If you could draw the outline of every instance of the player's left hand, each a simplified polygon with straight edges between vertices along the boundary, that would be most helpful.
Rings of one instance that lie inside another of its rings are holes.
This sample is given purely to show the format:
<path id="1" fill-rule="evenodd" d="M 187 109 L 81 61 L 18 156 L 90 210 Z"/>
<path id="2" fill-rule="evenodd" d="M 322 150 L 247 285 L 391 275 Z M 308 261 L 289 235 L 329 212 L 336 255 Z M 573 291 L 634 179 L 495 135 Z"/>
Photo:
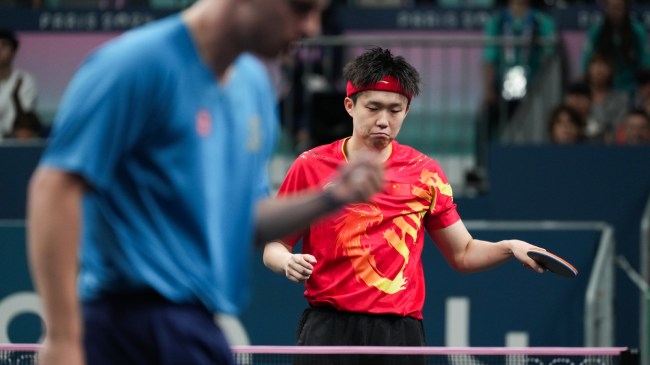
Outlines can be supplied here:
<path id="1" fill-rule="evenodd" d="M 545 249 L 520 240 L 508 240 L 508 243 L 515 258 L 521 262 L 523 266 L 527 268 L 535 271 L 539 273 L 545 272 L 545 268 L 540 265 L 534 260 L 530 258 L 527 254 L 528 250 L 534 249 L 539 250 L 546 251 Z"/>

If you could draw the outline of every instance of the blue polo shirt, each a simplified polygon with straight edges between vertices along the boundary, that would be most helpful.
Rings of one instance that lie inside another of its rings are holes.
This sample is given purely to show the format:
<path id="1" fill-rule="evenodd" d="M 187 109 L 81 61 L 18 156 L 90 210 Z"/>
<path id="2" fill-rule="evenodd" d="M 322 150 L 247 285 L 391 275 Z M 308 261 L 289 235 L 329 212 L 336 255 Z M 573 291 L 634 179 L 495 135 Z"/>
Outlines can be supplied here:
<path id="1" fill-rule="evenodd" d="M 78 174 L 91 185 L 83 203 L 80 293 L 81 300 L 91 300 L 109 292 L 152 289 L 175 302 L 200 302 L 213 311 L 237 314 L 248 299 L 254 211 L 255 202 L 269 193 L 267 165 L 275 144 L 278 126 L 275 93 L 264 65 L 251 55 L 239 56 L 226 79 L 219 81 L 201 60 L 187 28 L 178 14 L 124 34 L 90 54 L 71 81 L 60 106 L 49 145 L 42 158 L 41 165 Z"/>

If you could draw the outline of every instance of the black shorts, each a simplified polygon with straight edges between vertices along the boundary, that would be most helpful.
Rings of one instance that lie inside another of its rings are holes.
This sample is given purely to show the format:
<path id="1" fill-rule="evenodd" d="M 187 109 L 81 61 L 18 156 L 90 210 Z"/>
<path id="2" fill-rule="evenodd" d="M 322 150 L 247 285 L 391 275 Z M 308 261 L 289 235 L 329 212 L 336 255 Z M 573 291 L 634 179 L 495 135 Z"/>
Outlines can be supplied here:
<path id="1" fill-rule="evenodd" d="M 339 311 L 331 307 L 310 307 L 304 311 L 298 324 L 297 333 L 297 345 L 302 346 L 425 346 L 424 326 L 421 320 L 411 317 L 405 317 L 394 315 L 380 315 Z M 426 364 L 425 357 L 421 355 L 316 355 L 312 356 L 301 356 L 297 358 L 297 364 L 421 364 Z"/>

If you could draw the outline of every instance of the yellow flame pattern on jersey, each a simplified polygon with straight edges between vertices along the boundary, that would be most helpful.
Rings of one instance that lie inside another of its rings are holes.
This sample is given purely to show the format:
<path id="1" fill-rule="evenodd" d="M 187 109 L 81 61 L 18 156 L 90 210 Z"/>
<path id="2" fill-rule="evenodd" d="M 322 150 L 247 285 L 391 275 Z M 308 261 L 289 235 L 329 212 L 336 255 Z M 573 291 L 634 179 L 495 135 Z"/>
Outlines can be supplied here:
<path id="1" fill-rule="evenodd" d="M 410 191 L 414 198 L 405 202 L 406 209 L 388 223 L 383 222 L 384 217 L 379 208 L 373 203 L 364 203 L 351 205 L 347 210 L 347 214 L 340 217 L 334 227 L 338 231 L 336 243 L 337 252 L 342 247 L 344 255 L 351 261 L 356 277 L 368 285 L 376 288 L 388 294 L 393 294 L 405 289 L 407 284 L 408 278 L 404 276 L 404 271 L 409 261 L 410 250 L 407 244 L 407 239 L 416 240 L 419 231 L 425 214 L 429 210 L 433 212 L 438 192 L 448 196 L 453 196 L 450 184 L 443 182 L 438 173 L 433 172 L 423 169 L 419 181 L 423 187 L 412 185 Z M 379 269 L 369 241 L 362 238 L 381 233 L 377 232 L 369 232 L 373 227 L 385 225 L 392 227 L 383 231 L 383 237 L 387 244 L 395 250 L 397 254 L 403 258 L 403 263 L 396 275 L 392 278 L 388 277 Z"/>

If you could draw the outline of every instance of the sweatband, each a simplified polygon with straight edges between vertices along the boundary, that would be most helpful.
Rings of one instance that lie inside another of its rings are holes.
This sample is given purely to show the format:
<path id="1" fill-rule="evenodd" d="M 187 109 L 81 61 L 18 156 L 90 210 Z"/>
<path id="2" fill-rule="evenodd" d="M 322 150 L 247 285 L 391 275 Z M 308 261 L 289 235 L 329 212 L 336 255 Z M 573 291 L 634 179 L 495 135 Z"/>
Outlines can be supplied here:
<path id="1" fill-rule="evenodd" d="M 390 75 L 388 75 L 383 77 L 380 81 L 374 84 L 365 86 L 357 87 L 354 86 L 351 81 L 347 82 L 346 92 L 346 96 L 350 96 L 354 94 L 359 92 L 368 90 L 385 91 L 398 93 L 403 95 L 407 97 L 410 101 L 413 95 L 406 92 L 401 86 L 396 78 Z"/>

